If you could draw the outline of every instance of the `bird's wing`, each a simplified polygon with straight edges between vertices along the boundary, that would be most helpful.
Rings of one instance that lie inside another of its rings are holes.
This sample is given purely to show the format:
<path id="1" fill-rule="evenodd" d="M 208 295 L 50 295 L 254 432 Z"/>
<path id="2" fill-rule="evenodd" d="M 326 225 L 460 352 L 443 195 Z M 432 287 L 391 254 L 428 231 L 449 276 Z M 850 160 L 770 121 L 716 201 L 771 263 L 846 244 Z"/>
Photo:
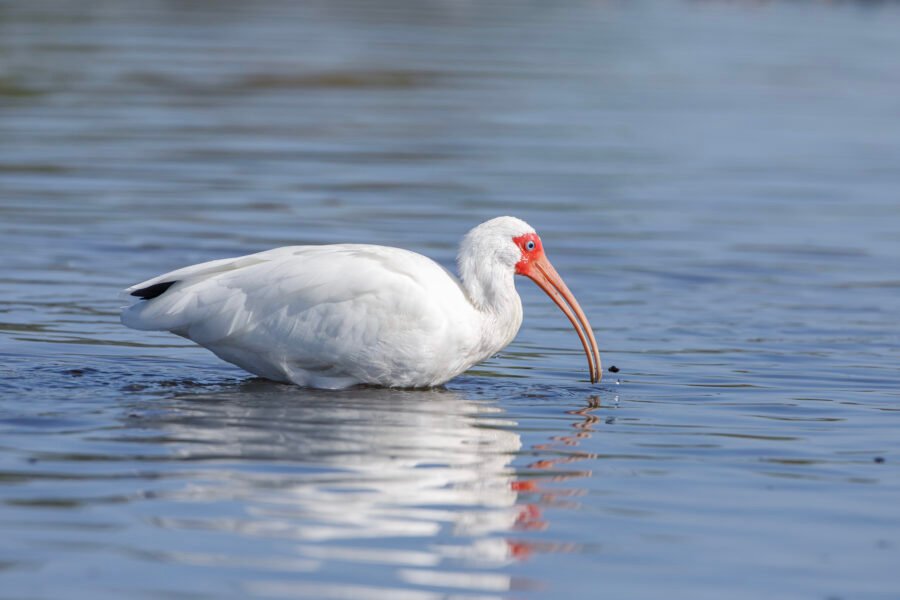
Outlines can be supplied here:
<path id="1" fill-rule="evenodd" d="M 153 299 L 139 301 L 122 311 L 122 322 L 132 328 L 174 331 L 247 368 L 245 357 L 259 355 L 262 361 L 287 360 L 330 367 L 391 370 L 391 366 L 376 361 L 409 361 L 414 353 L 419 362 L 444 360 L 439 354 L 450 351 L 470 334 L 460 324 L 461 313 L 470 306 L 457 280 L 440 266 L 424 256 L 396 248 L 349 244 L 345 245 L 288 247 L 239 258 L 214 261 L 174 271 L 126 289 L 131 294 L 165 283 L 174 282 Z"/>
<path id="2" fill-rule="evenodd" d="M 288 255 L 290 251 L 300 247 L 285 247 L 240 257 L 223 259 L 210 261 L 189 266 L 169 272 L 131 286 L 122 291 L 123 296 L 135 296 L 142 297 L 141 291 L 162 284 L 180 282 L 189 282 L 194 283 L 224 273 L 275 260 L 280 257 Z"/>

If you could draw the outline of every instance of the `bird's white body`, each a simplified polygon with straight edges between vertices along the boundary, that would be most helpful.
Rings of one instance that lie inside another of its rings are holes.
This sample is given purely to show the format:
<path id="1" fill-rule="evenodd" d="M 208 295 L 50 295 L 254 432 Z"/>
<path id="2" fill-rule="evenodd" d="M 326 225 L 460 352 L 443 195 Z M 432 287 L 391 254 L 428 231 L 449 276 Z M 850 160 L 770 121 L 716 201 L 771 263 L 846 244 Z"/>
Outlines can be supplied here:
<path id="1" fill-rule="evenodd" d="M 427 257 L 402 249 L 370 245 L 344 244 L 339 245 L 285 247 L 238 258 L 213 261 L 174 271 L 129 288 L 126 293 L 164 281 L 179 281 L 161 297 L 135 303 L 122 313 L 123 324 L 136 329 L 168 330 L 204 346 L 223 359 L 261 377 L 319 388 L 339 388 L 360 383 L 404 387 L 437 386 L 501 350 L 513 340 L 522 322 L 522 306 L 516 294 L 513 311 L 502 316 L 476 309 L 458 279 Z"/>
<path id="2" fill-rule="evenodd" d="M 399 248 L 357 244 L 284 247 L 242 257 L 212 261 L 170 272 L 126 289 L 125 293 L 146 297 L 123 309 L 122 323 L 138 330 L 169 330 L 213 351 L 219 357 L 261 377 L 315 388 L 340 388 L 361 384 L 401 387 L 438 386 L 503 349 L 513 340 L 522 322 L 522 306 L 513 281 L 524 252 L 513 241 L 524 233 L 539 241 L 531 226 L 513 217 L 500 217 L 477 226 L 464 238 L 458 258 L 461 280 L 427 257 Z"/>

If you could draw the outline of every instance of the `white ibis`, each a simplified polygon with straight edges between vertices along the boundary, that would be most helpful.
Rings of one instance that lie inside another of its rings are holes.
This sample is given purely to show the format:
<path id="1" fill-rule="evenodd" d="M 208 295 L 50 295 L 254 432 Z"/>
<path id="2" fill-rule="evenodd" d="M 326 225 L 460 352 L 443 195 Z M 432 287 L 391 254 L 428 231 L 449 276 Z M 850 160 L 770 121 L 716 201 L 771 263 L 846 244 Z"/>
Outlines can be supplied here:
<path id="1" fill-rule="evenodd" d="M 516 273 L 531 278 L 563 311 L 576 330 L 587 356 L 592 384 L 601 378 L 599 351 L 590 324 L 571 292 L 547 259 L 539 236 L 526 222 L 512 217 L 498 217 L 474 227 L 463 239 L 458 256 L 459 279 L 427 257 L 399 248 L 357 244 L 283 247 L 242 257 L 211 261 L 170 272 L 124 290 L 140 300 L 124 308 L 120 318 L 126 326 L 141 330 L 164 330 L 183 336 L 212 351 L 219 357 L 263 378 L 317 388 L 336 389 L 362 384 L 396 387 L 427 387 L 440 385 L 503 349 L 513 340 L 522 322 L 522 305 L 513 283 Z"/>

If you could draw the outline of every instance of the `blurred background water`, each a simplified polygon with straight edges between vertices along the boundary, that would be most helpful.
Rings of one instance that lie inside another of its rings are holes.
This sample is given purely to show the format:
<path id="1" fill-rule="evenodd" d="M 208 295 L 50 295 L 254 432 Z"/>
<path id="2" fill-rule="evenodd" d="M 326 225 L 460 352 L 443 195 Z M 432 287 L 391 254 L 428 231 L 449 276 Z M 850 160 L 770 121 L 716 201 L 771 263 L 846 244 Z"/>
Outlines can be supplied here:
<path id="1" fill-rule="evenodd" d="M 890 599 L 900 598 L 900 327 L 900 5 L 889 2 L 496 2 L 380 0 L 287 2 L 87 0 L 0 3 L 0 598 L 534 598 L 599 597 Z M 439 390 L 315 392 L 256 380 L 175 336 L 127 330 L 118 323 L 119 289 L 174 267 L 291 244 L 353 241 L 406 246 L 451 267 L 459 238 L 473 225 L 505 213 L 532 223 L 596 328 L 604 362 L 621 370 L 590 387 L 580 345 L 564 318 L 529 281 L 519 282 L 527 314 L 521 335 L 505 352 Z"/>

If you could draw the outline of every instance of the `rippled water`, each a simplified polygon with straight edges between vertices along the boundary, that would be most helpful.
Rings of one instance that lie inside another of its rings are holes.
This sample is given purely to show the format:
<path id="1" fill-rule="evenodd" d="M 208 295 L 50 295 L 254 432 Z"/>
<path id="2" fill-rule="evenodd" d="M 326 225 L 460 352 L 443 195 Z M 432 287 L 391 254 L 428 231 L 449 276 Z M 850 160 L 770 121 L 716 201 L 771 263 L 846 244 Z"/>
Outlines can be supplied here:
<path id="1" fill-rule="evenodd" d="M 494 3 L 388 2 L 0 2 L 0 598 L 529 598 L 604 597 L 888 599 L 900 597 L 900 326 L 900 9 L 896 3 L 781 3 L 642 2 Z M 288 244 L 357 241 L 410 247 L 451 266 L 459 236 L 482 219 L 511 213 L 532 223 L 597 329 L 604 364 L 621 370 L 590 387 L 579 343 L 561 313 L 527 280 L 519 283 L 527 314 L 518 340 L 499 356 L 438 390 L 317 392 L 256 380 L 175 336 L 128 331 L 118 323 L 119 289 L 171 268 Z"/>

